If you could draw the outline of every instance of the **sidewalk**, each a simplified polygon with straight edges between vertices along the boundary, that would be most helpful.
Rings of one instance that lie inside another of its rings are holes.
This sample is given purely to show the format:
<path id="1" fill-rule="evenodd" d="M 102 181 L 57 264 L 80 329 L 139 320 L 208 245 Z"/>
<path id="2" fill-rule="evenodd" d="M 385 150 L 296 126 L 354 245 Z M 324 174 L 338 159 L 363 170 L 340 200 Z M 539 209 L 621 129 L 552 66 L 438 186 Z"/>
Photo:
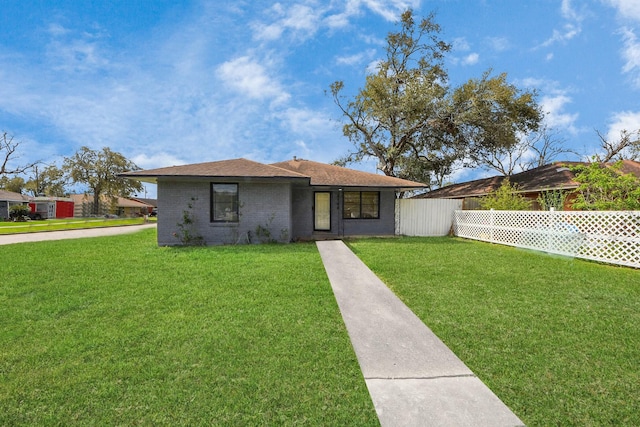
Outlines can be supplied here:
<path id="1" fill-rule="evenodd" d="M 342 241 L 318 241 L 317 245 L 377 413 L 381 426 L 523 426 L 522 421 L 448 349 L 418 317 L 391 292 Z"/>
<path id="2" fill-rule="evenodd" d="M 132 233 L 143 229 L 156 227 L 155 223 L 150 224 L 94 228 L 71 230 L 39 232 L 16 234 L 0 235 L 0 245 L 4 245 L 18 243 L 54 240 L 71 239 L 93 237 L 108 236 L 120 234 Z"/>

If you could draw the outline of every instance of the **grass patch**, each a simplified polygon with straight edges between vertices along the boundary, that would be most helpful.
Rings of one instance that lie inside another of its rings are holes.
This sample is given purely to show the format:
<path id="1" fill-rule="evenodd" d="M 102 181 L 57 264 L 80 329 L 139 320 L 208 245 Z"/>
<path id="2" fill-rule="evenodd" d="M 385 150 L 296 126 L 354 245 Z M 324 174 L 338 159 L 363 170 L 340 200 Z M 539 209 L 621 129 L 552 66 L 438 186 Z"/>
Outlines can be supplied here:
<path id="1" fill-rule="evenodd" d="M 68 230 L 77 229 L 96 228 L 131 225 L 140 225 L 145 223 L 144 218 L 128 218 L 118 219 L 96 218 L 71 218 L 69 219 L 57 219 L 37 221 L 15 222 L 5 221 L 7 222 L 0 222 L 0 235 L 7 234 L 31 233 L 38 232 Z"/>
<path id="2" fill-rule="evenodd" d="M 559 257 L 501 246 L 450 238 L 359 239 L 348 244 L 354 251 L 528 426 L 565 425 L 596 426 L 603 425 L 640 425 L 640 271 Z"/>
<path id="3" fill-rule="evenodd" d="M 271 245 L 204 248 L 157 248 L 154 229 L 133 234 L 110 237 L 0 246 L 2 262 L 0 297 L 0 425 L 376 425 L 378 421 L 317 250 L 314 244 Z"/>

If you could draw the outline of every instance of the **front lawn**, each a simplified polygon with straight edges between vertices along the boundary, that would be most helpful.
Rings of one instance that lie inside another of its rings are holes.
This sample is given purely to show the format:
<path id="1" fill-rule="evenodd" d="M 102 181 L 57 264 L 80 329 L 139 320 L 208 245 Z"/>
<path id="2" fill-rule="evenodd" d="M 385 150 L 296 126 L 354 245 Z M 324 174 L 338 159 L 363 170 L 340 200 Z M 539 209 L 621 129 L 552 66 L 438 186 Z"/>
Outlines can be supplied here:
<path id="1" fill-rule="evenodd" d="M 0 425 L 377 425 L 377 418 L 315 244 L 245 246 L 205 248 L 158 248 L 155 242 L 155 229 L 138 233 L 111 237 L 0 246 Z"/>
<path id="2" fill-rule="evenodd" d="M 450 238 L 399 238 L 358 240 L 348 243 L 353 250 L 528 426 L 563 426 L 640 425 L 640 271 L 559 257 L 502 246 Z"/>

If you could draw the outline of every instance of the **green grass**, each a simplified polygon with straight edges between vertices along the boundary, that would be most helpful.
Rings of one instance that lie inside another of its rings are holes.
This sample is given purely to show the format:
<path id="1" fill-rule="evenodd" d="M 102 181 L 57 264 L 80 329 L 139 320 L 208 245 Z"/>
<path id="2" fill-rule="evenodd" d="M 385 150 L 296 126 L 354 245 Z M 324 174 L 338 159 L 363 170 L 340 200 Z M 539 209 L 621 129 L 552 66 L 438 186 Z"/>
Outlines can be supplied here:
<path id="1" fill-rule="evenodd" d="M 640 271 L 603 265 L 500 246 L 449 238 L 358 239 L 349 243 L 354 251 L 526 424 L 532 426 L 569 425 L 590 426 L 613 425 L 640 426 Z"/>
<path id="2" fill-rule="evenodd" d="M 38 221 L 38 220 L 22 222 L 0 221 L 0 235 L 5 234 L 31 233 L 36 232 L 57 231 L 61 230 L 93 228 L 117 226 L 130 225 L 138 225 L 144 223 L 144 218 L 138 218 L 109 219 L 105 218 L 71 218 L 69 219 L 55 219 Z"/>
<path id="3" fill-rule="evenodd" d="M 247 246 L 201 248 L 157 248 L 154 229 L 138 233 L 111 237 L 0 246 L 0 425 L 377 425 L 377 418 L 317 250 L 313 244 Z"/>

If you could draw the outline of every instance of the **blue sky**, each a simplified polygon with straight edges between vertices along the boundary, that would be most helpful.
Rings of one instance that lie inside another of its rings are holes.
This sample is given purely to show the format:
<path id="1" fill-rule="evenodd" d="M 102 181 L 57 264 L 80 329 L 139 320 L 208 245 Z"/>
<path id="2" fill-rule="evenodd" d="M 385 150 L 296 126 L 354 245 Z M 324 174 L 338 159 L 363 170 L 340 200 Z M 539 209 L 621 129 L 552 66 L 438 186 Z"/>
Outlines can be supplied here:
<path id="1" fill-rule="evenodd" d="M 598 141 L 594 128 L 614 139 L 622 129 L 640 129 L 640 2 L 636 0 L 284 0 L 279 2 L 255 0 L 193 0 L 189 1 L 139 0 L 80 1 L 74 0 L 3 0 L 0 15 L 3 28 L 0 40 L 0 128 L 22 141 L 19 162 L 41 160 L 47 163 L 59 162 L 84 145 L 97 149 L 107 146 L 127 156 L 143 169 L 240 157 L 262 162 L 277 162 L 296 156 L 328 163 L 345 154 L 352 146 L 342 134 L 339 111 L 325 92 L 336 79 L 345 81 L 345 94 L 354 94 L 363 85 L 365 73 L 382 57 L 386 36 L 404 9 L 412 8 L 419 17 L 436 11 L 436 21 L 443 27 L 442 38 L 455 46 L 445 62 L 454 87 L 491 69 L 508 74 L 509 81 L 522 88 L 536 89 L 549 126 L 556 130 L 568 146 L 586 155 L 596 152 Z M 456 182 L 470 178 L 474 171 L 456 174 Z M 374 172 L 374 163 L 353 167 Z"/>

